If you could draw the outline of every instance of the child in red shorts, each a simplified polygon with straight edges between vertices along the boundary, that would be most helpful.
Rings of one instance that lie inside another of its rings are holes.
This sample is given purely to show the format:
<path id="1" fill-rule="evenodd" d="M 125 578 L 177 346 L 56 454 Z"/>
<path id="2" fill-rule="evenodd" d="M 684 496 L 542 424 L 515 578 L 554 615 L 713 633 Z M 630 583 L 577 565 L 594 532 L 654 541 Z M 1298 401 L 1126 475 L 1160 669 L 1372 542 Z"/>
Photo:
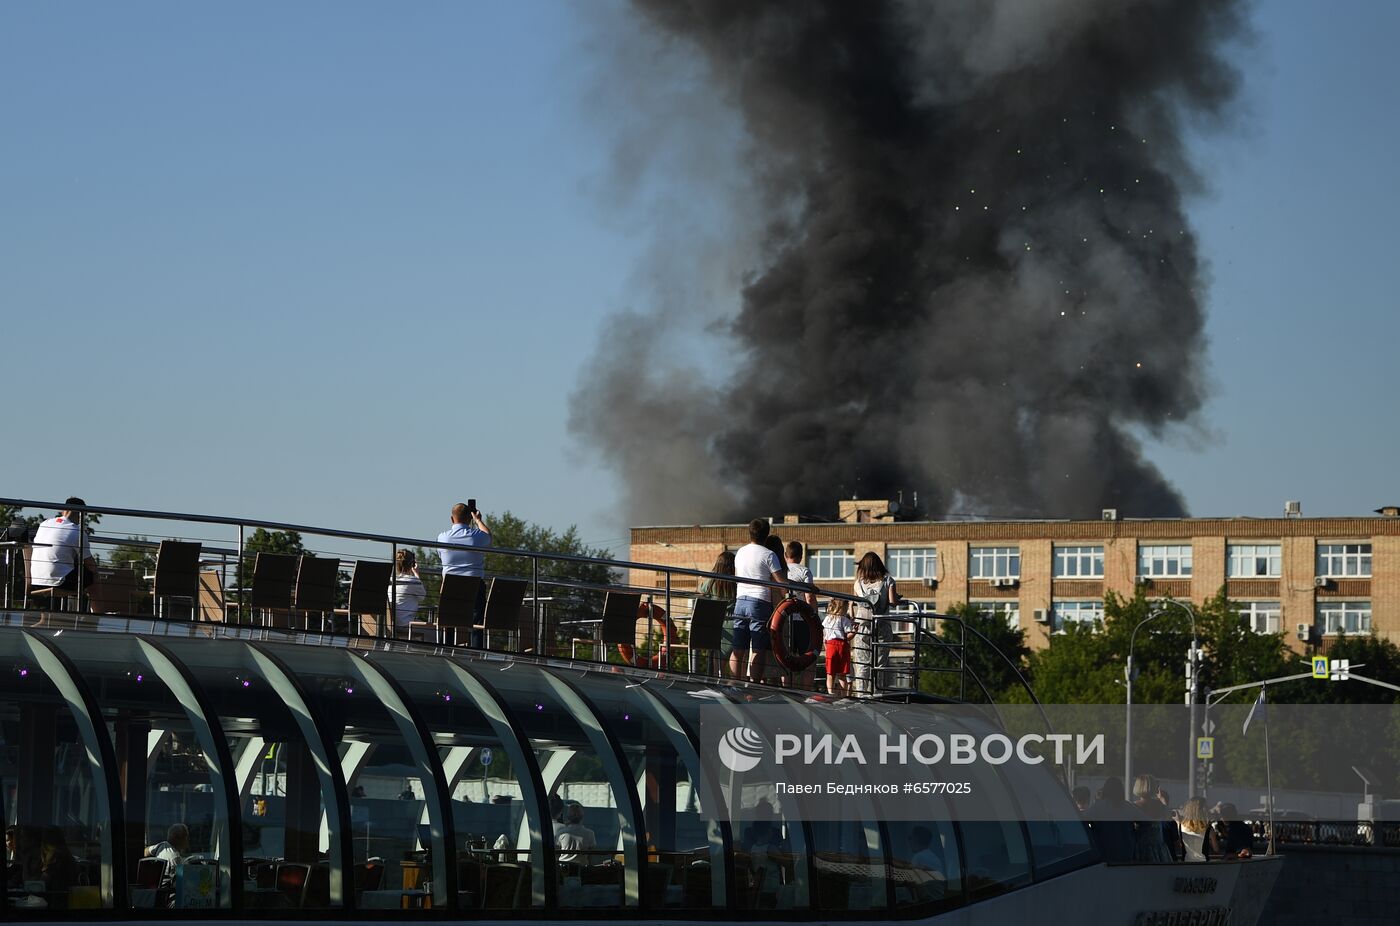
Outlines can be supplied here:
<path id="1" fill-rule="evenodd" d="M 828 693 L 834 696 L 850 696 L 851 657 L 851 641 L 854 635 L 855 625 L 849 614 L 849 603 L 841 599 L 834 599 L 829 602 L 826 615 L 823 619 L 826 675 Z"/>

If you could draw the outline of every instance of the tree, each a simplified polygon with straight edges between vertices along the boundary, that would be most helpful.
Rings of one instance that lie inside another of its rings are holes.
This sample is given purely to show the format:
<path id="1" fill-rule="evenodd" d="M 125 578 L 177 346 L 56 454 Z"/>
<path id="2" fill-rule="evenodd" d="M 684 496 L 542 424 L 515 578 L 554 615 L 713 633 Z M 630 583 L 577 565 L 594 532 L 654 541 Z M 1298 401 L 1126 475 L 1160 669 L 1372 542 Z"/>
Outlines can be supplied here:
<path id="1" fill-rule="evenodd" d="M 488 516 L 487 523 L 491 526 L 493 546 L 542 553 L 555 553 L 597 559 L 611 559 L 609 551 L 601 548 L 589 548 L 580 538 L 575 524 L 561 532 L 525 520 L 506 510 L 499 515 Z M 550 584 L 555 586 L 560 594 L 568 594 L 570 584 L 607 585 L 616 580 L 615 570 L 607 564 L 581 563 L 541 558 L 538 566 L 541 585 Z M 486 556 L 486 568 L 489 573 L 529 577 L 531 573 L 530 560 L 520 557 L 488 552 Z"/>
<path id="2" fill-rule="evenodd" d="M 135 544 L 120 544 L 113 549 L 108 558 L 110 565 L 119 568 L 129 568 L 135 571 L 138 577 L 153 573 L 156 560 L 156 554 L 154 549 L 147 546 Z M 145 542 L 149 539 L 144 536 L 136 536 L 128 539 Z"/>
<path id="3" fill-rule="evenodd" d="M 1027 702 L 1028 696 L 1015 673 L 1025 673 L 1030 652 L 1024 630 L 1010 625 L 1003 615 L 965 603 L 957 603 L 945 612 L 948 617 L 962 620 L 969 631 L 976 631 L 990 643 L 990 647 L 973 633 L 962 634 L 956 624 L 945 622 L 939 628 L 940 638 L 952 645 L 965 640 L 964 660 L 967 668 L 978 677 L 996 702 Z M 922 692 L 949 697 L 963 697 L 972 701 L 981 701 L 986 697 L 974 682 L 963 689 L 957 672 L 946 671 L 959 668 L 959 658 L 956 650 L 933 646 L 922 650 L 919 687 Z"/>
<path id="4" fill-rule="evenodd" d="M 244 541 L 244 561 L 240 564 L 238 583 L 241 588 L 251 586 L 256 553 L 266 553 L 302 555 L 305 551 L 301 535 L 295 531 L 269 531 L 263 528 L 258 528 Z"/>

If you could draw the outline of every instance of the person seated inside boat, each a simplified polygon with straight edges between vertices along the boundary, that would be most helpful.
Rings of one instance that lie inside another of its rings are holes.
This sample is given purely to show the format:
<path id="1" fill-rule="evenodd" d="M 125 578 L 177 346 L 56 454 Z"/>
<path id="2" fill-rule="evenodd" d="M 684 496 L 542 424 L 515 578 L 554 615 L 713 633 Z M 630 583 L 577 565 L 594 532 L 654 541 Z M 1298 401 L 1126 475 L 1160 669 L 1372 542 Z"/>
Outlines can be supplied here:
<path id="1" fill-rule="evenodd" d="M 927 825 L 915 825 L 909 833 L 910 866 L 918 873 L 919 881 L 917 888 L 924 899 L 938 899 L 944 896 L 946 882 L 944 861 L 939 849 L 935 846 L 933 832 Z"/>
<path id="2" fill-rule="evenodd" d="M 759 801 L 748 814 L 752 821 L 743 829 L 737 849 L 746 857 L 748 870 L 760 895 L 775 895 L 782 884 L 785 871 L 792 861 L 790 844 L 785 836 L 771 804 L 766 801 Z"/>
<path id="3" fill-rule="evenodd" d="M 569 802 L 564 809 L 564 824 L 556 830 L 555 837 L 558 849 L 558 862 L 583 866 L 590 864 L 590 853 L 597 845 L 595 833 L 583 824 L 584 811 L 582 805 L 576 802 Z"/>
<path id="4" fill-rule="evenodd" d="M 188 827 L 182 823 L 175 823 L 170 826 L 165 840 L 146 847 L 144 851 L 144 857 L 159 858 L 165 861 L 172 868 L 183 861 L 189 850 L 189 834 Z"/>
<path id="5" fill-rule="evenodd" d="M 67 846 L 62 830 L 56 826 L 44 826 L 41 832 L 40 840 L 39 879 L 44 885 L 44 895 L 50 908 L 65 909 L 68 905 L 68 893 L 77 883 L 77 863 Z"/>

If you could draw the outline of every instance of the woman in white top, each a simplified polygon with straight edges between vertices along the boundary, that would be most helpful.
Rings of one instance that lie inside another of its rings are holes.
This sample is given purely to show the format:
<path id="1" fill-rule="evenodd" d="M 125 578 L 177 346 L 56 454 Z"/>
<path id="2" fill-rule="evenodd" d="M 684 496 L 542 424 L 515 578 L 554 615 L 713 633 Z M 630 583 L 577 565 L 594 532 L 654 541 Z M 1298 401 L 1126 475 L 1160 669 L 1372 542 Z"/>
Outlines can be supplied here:
<path id="1" fill-rule="evenodd" d="M 866 603 L 857 605 L 855 614 L 856 632 L 852 649 L 852 665 L 856 694 L 869 694 L 872 690 L 872 677 L 876 663 L 883 660 L 883 652 L 875 646 L 887 638 L 883 617 L 888 614 L 890 607 L 900 600 L 895 583 L 878 554 L 872 551 L 865 554 L 857 565 L 853 591 L 857 597 L 865 599 Z"/>
<path id="2" fill-rule="evenodd" d="M 388 592 L 389 599 L 394 603 L 396 630 L 399 634 L 406 635 L 410 624 L 415 618 L 426 592 L 425 588 L 418 573 L 415 554 L 409 549 L 399 549 L 396 556 L 395 571 Z"/>

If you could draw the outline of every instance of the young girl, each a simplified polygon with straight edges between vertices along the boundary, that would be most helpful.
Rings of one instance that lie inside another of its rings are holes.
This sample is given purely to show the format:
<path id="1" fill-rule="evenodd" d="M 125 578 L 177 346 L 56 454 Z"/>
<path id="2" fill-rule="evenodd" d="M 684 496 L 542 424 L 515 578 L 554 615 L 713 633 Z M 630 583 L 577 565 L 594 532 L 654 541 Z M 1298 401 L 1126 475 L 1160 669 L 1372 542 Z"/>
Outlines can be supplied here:
<path id="1" fill-rule="evenodd" d="M 823 619 L 825 650 L 826 680 L 828 693 L 834 696 L 850 696 L 851 649 L 851 640 L 854 636 L 855 626 L 849 615 L 849 603 L 842 599 L 834 599 L 829 602 L 826 615 Z"/>

